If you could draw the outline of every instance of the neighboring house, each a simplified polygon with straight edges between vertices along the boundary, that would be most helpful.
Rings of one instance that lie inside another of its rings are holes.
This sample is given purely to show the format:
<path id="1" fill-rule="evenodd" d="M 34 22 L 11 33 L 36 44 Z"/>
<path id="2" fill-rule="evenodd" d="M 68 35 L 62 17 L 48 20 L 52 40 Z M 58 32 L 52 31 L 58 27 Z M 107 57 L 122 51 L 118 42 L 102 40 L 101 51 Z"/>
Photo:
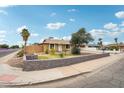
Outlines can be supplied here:
<path id="1" fill-rule="evenodd" d="M 63 40 L 55 39 L 51 37 L 52 38 L 46 39 L 44 40 L 42 44 L 44 53 L 47 49 L 48 50 L 50 51 L 51 49 L 55 49 L 56 52 L 69 51 L 70 51 L 71 47 L 70 41 L 65 40 L 61 39 Z"/>
<path id="2" fill-rule="evenodd" d="M 118 44 L 118 46 L 120 50 L 120 51 L 124 51 L 124 44 L 122 43 L 123 44 Z M 110 44 L 106 46 L 106 48 L 115 47 L 117 46 L 116 44 Z"/>
<path id="3" fill-rule="evenodd" d="M 49 37 L 51 38 L 46 39 L 40 44 L 31 45 L 26 47 L 26 51 L 28 54 L 39 53 L 46 53 L 44 52 L 48 50 L 49 52 L 52 48 L 53 50 L 54 48 L 55 52 L 61 52 L 70 51 L 71 50 L 71 46 L 70 41 L 65 40 L 61 39 L 63 40 L 55 39 L 53 37 Z"/>
<path id="4" fill-rule="evenodd" d="M 119 46 L 121 51 L 124 51 L 124 44 L 120 44 Z"/>

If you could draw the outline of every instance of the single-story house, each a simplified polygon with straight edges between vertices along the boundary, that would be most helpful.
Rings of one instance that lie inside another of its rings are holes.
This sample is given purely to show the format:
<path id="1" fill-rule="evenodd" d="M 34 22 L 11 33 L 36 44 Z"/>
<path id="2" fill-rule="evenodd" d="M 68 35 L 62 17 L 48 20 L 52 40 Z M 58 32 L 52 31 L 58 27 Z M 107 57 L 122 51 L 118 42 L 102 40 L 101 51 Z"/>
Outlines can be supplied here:
<path id="1" fill-rule="evenodd" d="M 124 51 L 124 44 L 122 43 L 123 44 L 118 44 L 118 46 L 120 50 L 120 51 Z M 107 48 L 117 46 L 116 44 L 110 44 L 108 45 L 104 46 Z"/>
<path id="2" fill-rule="evenodd" d="M 42 44 L 43 50 L 44 53 L 47 49 L 48 50 L 50 51 L 51 49 L 55 49 L 56 52 L 61 52 L 67 50 L 69 51 L 71 48 L 71 46 L 70 41 L 64 40 L 62 38 L 62 40 L 52 38 L 46 39 L 45 39 Z"/>
<path id="3" fill-rule="evenodd" d="M 61 39 L 62 40 L 56 39 L 53 38 L 53 37 L 49 37 L 51 38 L 46 39 L 41 43 L 40 44 L 32 45 L 26 47 L 26 52 L 29 54 L 38 53 L 43 52 L 41 53 L 45 53 L 46 50 L 50 51 L 52 49 L 56 50 L 54 51 L 56 52 L 69 51 L 71 50 L 71 46 L 70 41 L 65 40 Z"/>

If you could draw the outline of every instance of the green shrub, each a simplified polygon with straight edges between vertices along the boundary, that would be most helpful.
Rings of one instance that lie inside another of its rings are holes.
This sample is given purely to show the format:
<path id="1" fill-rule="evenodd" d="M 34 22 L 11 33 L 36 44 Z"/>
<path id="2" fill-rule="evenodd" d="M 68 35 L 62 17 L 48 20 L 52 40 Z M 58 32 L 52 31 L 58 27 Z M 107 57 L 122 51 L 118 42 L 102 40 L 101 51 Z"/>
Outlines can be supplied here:
<path id="1" fill-rule="evenodd" d="M 50 54 L 53 55 L 55 54 L 55 49 L 53 47 L 50 51 Z"/>
<path id="2" fill-rule="evenodd" d="M 60 58 L 64 58 L 64 54 L 62 53 L 59 54 Z"/>
<path id="3" fill-rule="evenodd" d="M 74 54 L 80 54 L 80 48 L 74 47 L 71 49 L 71 53 Z"/>
<path id="4" fill-rule="evenodd" d="M 119 47 L 115 46 L 111 46 L 107 49 L 112 50 L 114 50 L 118 51 L 119 49 Z"/>
<path id="5" fill-rule="evenodd" d="M 24 53 L 24 51 L 22 50 L 17 53 L 17 57 L 23 57 Z"/>

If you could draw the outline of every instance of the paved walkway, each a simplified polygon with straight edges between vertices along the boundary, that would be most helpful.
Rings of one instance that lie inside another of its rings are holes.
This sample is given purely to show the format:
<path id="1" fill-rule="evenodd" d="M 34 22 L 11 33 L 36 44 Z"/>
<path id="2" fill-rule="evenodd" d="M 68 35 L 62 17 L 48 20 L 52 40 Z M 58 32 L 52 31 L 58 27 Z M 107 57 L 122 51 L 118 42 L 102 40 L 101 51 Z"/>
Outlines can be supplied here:
<path id="1" fill-rule="evenodd" d="M 123 58 L 124 54 L 119 54 L 115 55 L 111 55 L 113 56 L 98 59 L 85 62 L 69 66 L 64 67 L 60 67 L 46 70 L 37 71 L 25 72 L 21 70 L 23 69 L 11 67 L 9 65 L 5 64 L 0 64 L 0 85 L 21 85 L 30 84 L 41 83 L 50 81 L 60 79 L 67 77 L 78 75 L 83 73 L 87 73 L 97 71 L 95 70 L 99 71 L 101 69 L 113 64 L 117 62 L 122 58 Z M 9 55 L 9 56 L 13 56 L 11 55 L 13 54 Z M 89 77 L 91 75 L 90 73 Z"/>

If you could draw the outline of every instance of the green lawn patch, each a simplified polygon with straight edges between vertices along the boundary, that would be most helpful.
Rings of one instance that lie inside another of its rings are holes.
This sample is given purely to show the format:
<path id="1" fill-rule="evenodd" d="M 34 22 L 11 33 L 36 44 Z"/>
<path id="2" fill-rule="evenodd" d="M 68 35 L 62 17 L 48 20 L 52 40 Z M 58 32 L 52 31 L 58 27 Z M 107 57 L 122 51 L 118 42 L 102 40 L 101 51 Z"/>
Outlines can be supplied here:
<path id="1" fill-rule="evenodd" d="M 42 60 L 43 59 L 54 59 L 67 58 L 78 56 L 80 55 L 67 54 L 65 55 L 64 53 L 63 55 L 59 54 L 55 54 L 53 55 L 49 54 L 45 55 L 47 54 L 43 55 L 38 55 L 38 59 Z"/>

